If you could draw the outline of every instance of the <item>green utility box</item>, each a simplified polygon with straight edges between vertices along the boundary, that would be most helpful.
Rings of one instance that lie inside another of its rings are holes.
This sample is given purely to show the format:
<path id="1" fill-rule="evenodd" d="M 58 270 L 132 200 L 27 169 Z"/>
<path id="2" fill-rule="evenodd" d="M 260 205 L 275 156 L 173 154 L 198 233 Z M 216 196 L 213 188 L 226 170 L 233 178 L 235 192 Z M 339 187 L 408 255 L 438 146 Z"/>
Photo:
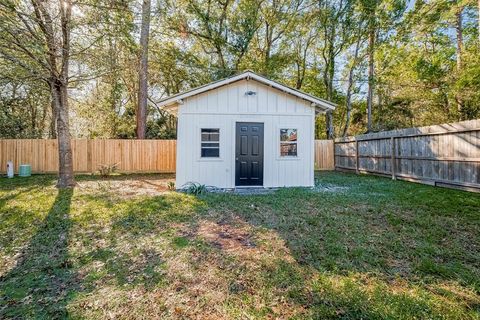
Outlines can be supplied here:
<path id="1" fill-rule="evenodd" d="M 21 164 L 19 167 L 19 174 L 17 174 L 21 177 L 27 177 L 31 176 L 31 165 L 27 164 Z"/>

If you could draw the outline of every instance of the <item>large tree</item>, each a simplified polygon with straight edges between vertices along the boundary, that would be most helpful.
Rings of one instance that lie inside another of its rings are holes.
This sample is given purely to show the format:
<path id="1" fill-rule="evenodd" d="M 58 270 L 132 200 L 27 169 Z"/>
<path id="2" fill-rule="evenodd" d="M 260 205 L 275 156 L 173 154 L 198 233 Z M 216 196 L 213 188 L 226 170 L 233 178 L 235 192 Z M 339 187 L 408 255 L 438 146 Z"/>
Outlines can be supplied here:
<path id="1" fill-rule="evenodd" d="M 148 51 L 149 35 L 151 15 L 151 0 L 143 0 L 142 5 L 142 17 L 140 37 L 140 48 L 139 71 L 138 99 L 136 115 L 136 133 L 138 139 L 145 139 L 146 130 L 148 93 Z"/>
<path id="2" fill-rule="evenodd" d="M 71 52 L 72 4 L 71 0 L 45 1 L 38 0 L 24 1 L 12 1 L 6 0 L 0 4 L 2 12 L 1 17 L 0 30 L 2 37 L 0 52 L 2 59 L 9 61 L 24 70 L 31 77 L 42 81 L 47 84 L 50 91 L 53 110 L 55 117 L 59 155 L 59 177 L 57 185 L 60 188 L 71 187 L 75 185 L 69 127 L 68 89 L 69 77 L 69 67 Z"/>
<path id="3" fill-rule="evenodd" d="M 366 27 L 368 35 L 368 80 L 367 103 L 367 132 L 373 131 L 374 127 L 372 115 L 373 111 L 374 90 L 376 85 L 375 64 L 375 56 L 378 43 L 382 36 L 386 36 L 388 38 L 394 32 L 396 25 L 401 18 L 406 7 L 406 4 L 404 0 L 360 0 L 360 9 L 367 23 Z"/>
<path id="4" fill-rule="evenodd" d="M 338 56 L 344 52 L 350 38 L 349 34 L 354 31 L 352 27 L 351 19 L 354 7 L 354 1 L 350 0 L 322 1 L 319 1 L 318 15 L 319 17 L 319 25 L 321 32 L 323 42 L 320 49 L 321 56 L 324 62 L 323 73 L 323 80 L 326 90 L 326 100 L 334 101 L 334 79 L 336 71 L 337 61 Z M 332 139 L 335 135 L 333 121 L 333 116 L 332 112 L 326 112 L 326 134 L 328 139 Z"/>

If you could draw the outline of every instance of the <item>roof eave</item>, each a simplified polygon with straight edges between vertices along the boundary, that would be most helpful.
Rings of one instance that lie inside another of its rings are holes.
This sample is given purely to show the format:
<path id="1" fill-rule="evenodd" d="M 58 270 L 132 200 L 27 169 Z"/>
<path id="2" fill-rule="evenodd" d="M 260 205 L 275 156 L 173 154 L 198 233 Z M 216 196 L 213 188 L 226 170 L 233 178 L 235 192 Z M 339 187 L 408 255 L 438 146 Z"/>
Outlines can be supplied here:
<path id="1" fill-rule="evenodd" d="M 250 71 L 243 72 L 244 73 L 198 87 L 186 92 L 181 93 L 164 99 L 159 101 L 158 106 L 161 107 L 177 104 L 183 104 L 183 99 L 199 94 L 245 79 L 247 80 L 252 79 L 269 86 L 276 88 L 276 89 L 295 96 L 304 100 L 311 102 L 312 106 L 317 110 L 317 107 L 322 109 L 324 112 L 334 110 L 337 105 L 325 100 L 319 99 L 306 93 L 300 91 L 289 87 L 272 80 L 260 76 Z"/>

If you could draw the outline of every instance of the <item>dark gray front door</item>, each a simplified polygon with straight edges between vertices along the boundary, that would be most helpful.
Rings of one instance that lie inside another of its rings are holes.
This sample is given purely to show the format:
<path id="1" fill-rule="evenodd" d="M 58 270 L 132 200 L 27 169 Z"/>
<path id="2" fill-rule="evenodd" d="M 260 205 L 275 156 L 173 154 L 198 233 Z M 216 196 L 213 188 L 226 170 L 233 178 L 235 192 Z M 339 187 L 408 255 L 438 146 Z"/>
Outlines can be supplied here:
<path id="1" fill-rule="evenodd" d="M 235 182 L 236 186 L 263 186 L 263 167 L 264 131 L 263 123 L 241 122 L 236 122 L 236 177 Z"/>

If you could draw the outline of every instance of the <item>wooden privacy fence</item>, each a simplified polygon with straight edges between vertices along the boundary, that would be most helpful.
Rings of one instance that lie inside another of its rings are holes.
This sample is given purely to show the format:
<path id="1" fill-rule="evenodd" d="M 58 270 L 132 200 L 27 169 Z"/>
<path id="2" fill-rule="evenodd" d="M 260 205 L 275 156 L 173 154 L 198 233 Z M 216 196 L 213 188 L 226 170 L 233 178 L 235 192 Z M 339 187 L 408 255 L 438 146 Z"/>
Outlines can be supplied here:
<path id="1" fill-rule="evenodd" d="M 176 160 L 176 140 L 111 140 L 97 139 L 93 140 L 83 139 L 72 139 L 72 147 L 74 171 L 78 173 L 89 173 L 97 171 L 100 165 L 118 163 L 118 171 L 127 173 L 140 172 L 165 172 L 174 173 Z M 18 140 L 10 139 L 0 140 L 0 160 L 1 168 L 0 172 L 5 172 L 6 161 L 13 161 L 16 173 L 20 164 L 26 163 L 32 165 L 32 173 L 54 173 L 58 171 L 58 145 L 55 139 L 44 140 L 36 139 L 24 139 Z M 320 170 L 334 170 L 333 151 L 333 140 L 315 140 L 315 169 Z"/>
<path id="2" fill-rule="evenodd" d="M 335 168 L 341 170 L 353 170 L 359 173 L 370 173 L 390 176 L 394 179 L 410 180 L 435 185 L 460 188 L 472 191 L 480 191 L 480 120 L 473 120 L 456 123 L 391 131 L 338 139 L 335 140 Z"/>
<path id="3" fill-rule="evenodd" d="M 175 172 L 176 154 L 176 140 L 111 140 L 97 139 L 93 140 L 83 139 L 72 139 L 73 164 L 75 173 L 88 173 L 97 171 L 100 165 L 108 165 L 117 163 L 119 172 Z M 58 171 L 58 147 L 57 140 L 52 139 L 46 140 L 32 139 L 8 140 L 0 140 L 0 162 L 3 172 L 7 161 L 13 161 L 17 173 L 19 164 L 26 163 L 31 164 L 33 173 L 52 173 Z"/>
<path id="4" fill-rule="evenodd" d="M 315 147 L 314 151 L 315 155 L 315 169 L 320 170 L 335 170 L 334 159 L 334 140 L 315 140 Z"/>

